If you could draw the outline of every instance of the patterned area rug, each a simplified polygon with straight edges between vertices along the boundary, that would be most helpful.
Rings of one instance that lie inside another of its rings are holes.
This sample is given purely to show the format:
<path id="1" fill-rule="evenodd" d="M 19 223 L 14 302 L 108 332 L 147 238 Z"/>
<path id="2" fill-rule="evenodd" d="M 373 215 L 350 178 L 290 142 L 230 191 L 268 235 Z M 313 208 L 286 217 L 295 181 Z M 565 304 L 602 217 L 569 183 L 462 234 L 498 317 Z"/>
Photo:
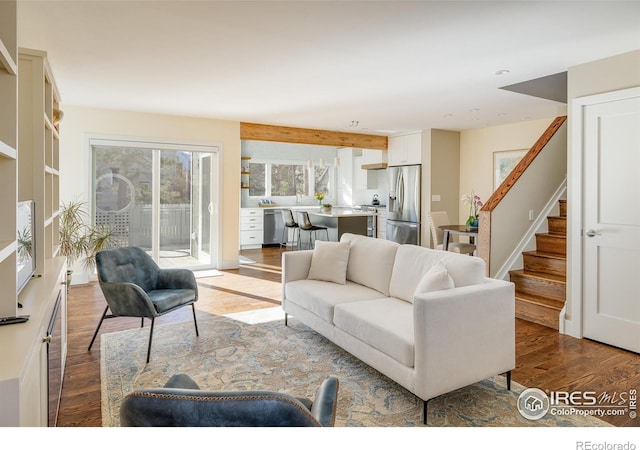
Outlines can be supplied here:
<path id="1" fill-rule="evenodd" d="M 289 319 L 289 327 L 285 327 L 282 320 L 260 323 L 259 316 L 254 313 L 229 317 L 206 315 L 200 311 L 198 323 L 201 336 L 196 337 L 192 321 L 176 324 L 157 325 L 154 334 L 150 364 L 145 364 L 149 327 L 105 334 L 101 338 L 101 378 L 103 427 L 119 426 L 119 407 L 123 397 L 136 389 L 147 387 L 161 387 L 175 373 L 188 373 L 204 390 L 269 390 L 285 392 L 298 397 L 313 398 L 316 389 L 328 375 L 336 375 L 340 382 L 336 427 L 407 427 L 422 426 L 422 401 L 388 378 L 371 368 L 293 318 Z M 486 427 L 563 426 L 608 426 L 605 422 L 589 417 L 557 417 L 550 415 L 540 420 L 530 421 L 520 416 L 516 406 L 517 397 L 524 387 L 513 382 L 511 391 L 506 390 L 505 377 L 497 376 L 429 401 L 428 425 L 432 427 L 481 426 Z M 273 319 L 273 309 L 262 316 Z"/>

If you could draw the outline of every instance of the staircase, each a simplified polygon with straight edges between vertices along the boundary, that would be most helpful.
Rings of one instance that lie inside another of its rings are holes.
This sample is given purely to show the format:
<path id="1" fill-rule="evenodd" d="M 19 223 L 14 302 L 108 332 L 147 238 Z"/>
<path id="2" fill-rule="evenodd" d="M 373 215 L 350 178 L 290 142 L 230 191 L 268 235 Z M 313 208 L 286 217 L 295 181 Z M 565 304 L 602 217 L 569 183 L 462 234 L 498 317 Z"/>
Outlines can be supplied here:
<path id="1" fill-rule="evenodd" d="M 547 216 L 548 232 L 536 234 L 536 250 L 523 252 L 524 269 L 510 271 L 510 279 L 515 285 L 515 314 L 517 318 L 540 324 L 558 330 L 559 328 L 559 314 L 564 305 L 566 297 L 566 200 L 559 200 L 560 216 Z"/>

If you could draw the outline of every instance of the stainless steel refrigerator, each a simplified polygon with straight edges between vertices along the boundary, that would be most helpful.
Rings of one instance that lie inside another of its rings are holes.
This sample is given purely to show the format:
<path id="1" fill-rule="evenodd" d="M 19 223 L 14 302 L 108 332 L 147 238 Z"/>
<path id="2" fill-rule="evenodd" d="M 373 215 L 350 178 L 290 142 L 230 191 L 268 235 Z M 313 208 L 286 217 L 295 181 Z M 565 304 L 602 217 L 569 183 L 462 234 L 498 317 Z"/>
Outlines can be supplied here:
<path id="1" fill-rule="evenodd" d="M 389 178 L 389 198 L 387 204 L 387 214 L 386 235 L 387 239 L 403 244 L 409 244 L 420 245 L 420 236 L 421 232 L 420 221 L 421 189 L 421 165 L 416 165 L 407 166 L 389 167 L 387 170 Z"/>

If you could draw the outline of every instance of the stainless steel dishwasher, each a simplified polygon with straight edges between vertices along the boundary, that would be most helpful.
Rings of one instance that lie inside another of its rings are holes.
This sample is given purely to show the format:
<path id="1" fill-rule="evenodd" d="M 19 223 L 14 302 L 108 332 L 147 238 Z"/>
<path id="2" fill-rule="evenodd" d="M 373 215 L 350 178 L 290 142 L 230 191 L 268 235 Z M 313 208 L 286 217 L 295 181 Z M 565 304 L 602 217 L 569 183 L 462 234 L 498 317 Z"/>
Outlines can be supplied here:
<path id="1" fill-rule="evenodd" d="M 282 214 L 280 209 L 266 209 L 264 212 L 264 227 L 263 246 L 276 245 L 281 245 L 284 227 L 284 225 L 282 218 Z"/>

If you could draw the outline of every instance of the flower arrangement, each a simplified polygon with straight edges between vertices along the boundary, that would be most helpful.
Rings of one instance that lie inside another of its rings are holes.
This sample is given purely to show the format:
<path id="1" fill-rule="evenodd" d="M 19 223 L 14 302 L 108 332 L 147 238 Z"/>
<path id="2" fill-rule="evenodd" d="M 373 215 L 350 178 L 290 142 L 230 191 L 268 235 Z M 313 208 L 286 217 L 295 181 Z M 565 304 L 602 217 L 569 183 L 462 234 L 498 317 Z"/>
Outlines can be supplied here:
<path id="1" fill-rule="evenodd" d="M 324 193 L 320 192 L 315 192 L 315 194 L 314 195 L 316 200 L 318 200 L 319 204 L 322 205 L 322 200 L 323 200 L 325 196 Z"/>
<path id="2" fill-rule="evenodd" d="M 479 211 L 483 204 L 479 196 L 472 190 L 471 194 L 467 194 L 463 195 L 461 199 L 465 204 L 469 205 L 469 216 L 466 222 L 466 226 L 477 228 L 478 224 Z"/>

